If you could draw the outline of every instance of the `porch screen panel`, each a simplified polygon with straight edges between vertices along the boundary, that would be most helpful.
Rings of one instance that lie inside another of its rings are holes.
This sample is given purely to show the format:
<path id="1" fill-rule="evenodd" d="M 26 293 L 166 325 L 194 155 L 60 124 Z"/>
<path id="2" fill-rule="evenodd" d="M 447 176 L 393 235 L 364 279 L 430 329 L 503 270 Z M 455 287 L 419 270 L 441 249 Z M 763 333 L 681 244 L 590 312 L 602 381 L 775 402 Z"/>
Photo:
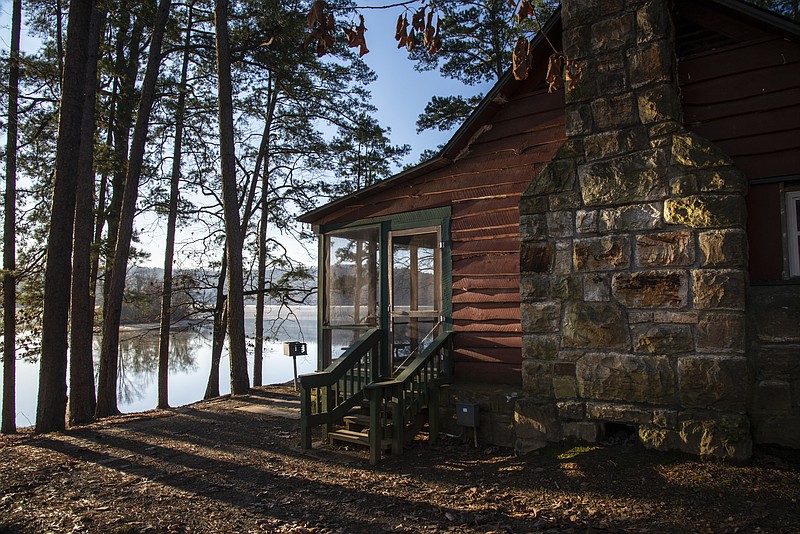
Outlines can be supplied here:
<path id="1" fill-rule="evenodd" d="M 369 228 L 341 232 L 330 236 L 328 242 L 327 297 L 326 324 L 330 326 L 373 326 L 377 325 L 378 309 L 378 249 L 379 233 L 377 228 Z"/>

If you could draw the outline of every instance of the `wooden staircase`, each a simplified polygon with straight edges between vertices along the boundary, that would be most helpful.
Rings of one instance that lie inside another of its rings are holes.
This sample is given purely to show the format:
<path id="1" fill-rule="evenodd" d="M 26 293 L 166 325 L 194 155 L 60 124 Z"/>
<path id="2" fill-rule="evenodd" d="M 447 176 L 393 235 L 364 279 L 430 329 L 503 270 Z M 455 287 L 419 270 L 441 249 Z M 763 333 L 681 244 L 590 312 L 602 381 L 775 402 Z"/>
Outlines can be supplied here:
<path id="1" fill-rule="evenodd" d="M 301 447 L 311 448 L 311 431 L 314 426 L 322 426 L 322 440 L 330 442 L 336 441 L 369 446 L 371 463 L 377 463 L 384 452 L 391 449 L 392 454 L 402 454 L 403 449 L 427 423 L 431 442 L 435 441 L 439 430 L 438 403 L 440 386 L 450 381 L 452 364 L 451 334 L 447 331 L 441 334 L 403 369 L 390 378 L 380 378 L 371 363 L 377 361 L 376 356 L 380 349 L 380 332 L 373 329 L 324 372 L 300 376 L 301 404 Z"/>

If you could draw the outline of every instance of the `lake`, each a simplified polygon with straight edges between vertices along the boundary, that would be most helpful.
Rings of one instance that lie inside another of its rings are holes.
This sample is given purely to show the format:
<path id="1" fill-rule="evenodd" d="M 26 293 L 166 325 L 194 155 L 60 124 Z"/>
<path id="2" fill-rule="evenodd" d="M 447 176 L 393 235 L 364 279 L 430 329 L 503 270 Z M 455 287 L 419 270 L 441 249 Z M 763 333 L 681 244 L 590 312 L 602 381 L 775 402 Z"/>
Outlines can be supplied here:
<path id="1" fill-rule="evenodd" d="M 298 374 L 313 372 L 316 367 L 317 341 L 317 311 L 315 306 L 294 306 L 290 312 L 277 306 L 267 306 L 265 312 L 265 333 L 271 338 L 265 341 L 262 384 L 284 383 L 293 379 L 293 359 L 283 355 L 283 341 L 302 341 L 308 344 L 308 356 L 297 357 Z M 124 413 L 143 411 L 155 408 L 157 399 L 158 331 L 157 324 L 123 328 L 120 343 L 120 364 L 118 380 L 118 408 Z M 205 391 L 211 364 L 211 329 L 172 332 L 170 346 L 169 401 L 171 406 L 179 406 L 201 400 Z M 38 364 L 18 360 L 16 382 L 16 422 L 19 427 L 32 426 L 35 421 L 38 386 Z M 252 355 L 254 343 L 253 336 L 255 328 L 255 305 L 247 305 L 245 310 L 248 351 L 248 370 L 251 383 L 253 371 Z M 230 393 L 229 362 L 226 343 L 220 366 L 220 394 Z M 99 337 L 94 342 L 95 374 L 99 359 Z"/>

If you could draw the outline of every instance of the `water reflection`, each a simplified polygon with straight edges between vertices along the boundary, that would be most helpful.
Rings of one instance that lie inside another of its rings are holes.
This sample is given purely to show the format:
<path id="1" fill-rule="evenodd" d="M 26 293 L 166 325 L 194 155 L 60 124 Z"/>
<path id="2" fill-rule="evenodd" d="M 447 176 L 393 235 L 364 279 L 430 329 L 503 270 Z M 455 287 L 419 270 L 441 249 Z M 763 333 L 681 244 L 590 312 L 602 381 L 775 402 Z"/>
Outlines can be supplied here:
<path id="1" fill-rule="evenodd" d="M 119 350 L 120 357 L 118 375 L 118 403 L 127 405 L 144 398 L 149 387 L 157 380 L 159 340 L 158 333 L 151 330 L 127 331 L 121 335 Z M 169 374 L 186 373 L 194 373 L 198 370 L 197 355 L 202 352 L 202 348 L 210 342 L 203 333 L 187 331 L 171 333 L 170 339 Z M 95 369 L 99 368 L 99 343 L 96 339 L 95 355 Z"/>
<path id="2" fill-rule="evenodd" d="M 124 413 L 154 409 L 157 401 L 158 343 L 158 328 L 129 328 L 121 332 L 118 386 L 118 407 Z M 311 305 L 293 308 L 293 317 L 285 321 L 286 314 L 279 314 L 277 307 L 268 308 L 265 320 L 265 332 L 270 337 L 264 344 L 263 384 L 288 383 L 293 377 L 292 359 L 283 355 L 283 341 L 305 341 L 308 345 L 308 356 L 296 358 L 299 375 L 315 371 L 317 349 L 316 308 Z M 169 400 L 171 406 L 179 406 L 201 400 L 205 391 L 211 364 L 211 333 L 206 329 L 172 332 L 170 341 Z M 16 406 L 18 426 L 32 426 L 35 416 L 38 387 L 38 363 L 18 360 L 16 382 Z M 252 338 L 254 330 L 254 306 L 246 306 L 246 333 L 249 337 L 248 350 L 248 369 L 252 384 Z M 221 361 L 220 394 L 230 393 L 227 345 Z M 99 365 L 100 340 L 94 339 L 95 372 Z"/>

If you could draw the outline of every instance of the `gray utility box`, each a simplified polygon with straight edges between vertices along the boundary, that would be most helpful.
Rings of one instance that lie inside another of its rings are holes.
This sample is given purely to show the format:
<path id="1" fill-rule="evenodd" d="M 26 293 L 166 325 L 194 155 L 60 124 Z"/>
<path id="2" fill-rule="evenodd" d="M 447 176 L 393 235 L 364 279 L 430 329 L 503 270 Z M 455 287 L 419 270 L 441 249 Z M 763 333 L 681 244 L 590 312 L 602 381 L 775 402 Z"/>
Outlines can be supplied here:
<path id="1" fill-rule="evenodd" d="M 456 419 L 458 425 L 468 427 L 477 428 L 479 424 L 479 403 L 462 401 L 456 401 Z"/>
<path id="2" fill-rule="evenodd" d="M 300 342 L 284 342 L 284 355 L 292 357 L 301 356 L 307 355 L 307 344 Z"/>

